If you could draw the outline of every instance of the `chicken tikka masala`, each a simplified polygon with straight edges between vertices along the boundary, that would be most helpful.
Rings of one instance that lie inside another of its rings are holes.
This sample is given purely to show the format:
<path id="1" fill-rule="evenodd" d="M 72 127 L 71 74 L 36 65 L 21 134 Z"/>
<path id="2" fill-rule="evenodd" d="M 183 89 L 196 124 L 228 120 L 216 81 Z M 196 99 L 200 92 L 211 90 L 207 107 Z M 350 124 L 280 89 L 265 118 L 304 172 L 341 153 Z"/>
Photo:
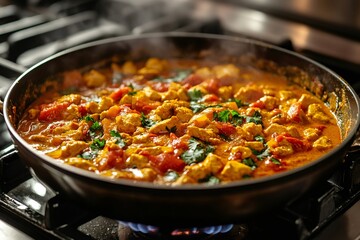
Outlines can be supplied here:
<path id="1" fill-rule="evenodd" d="M 171 185 L 194 184 L 218 184 L 250 178 L 267 176 L 298 167 L 315 160 L 339 144 L 341 140 L 340 131 L 335 117 L 321 100 L 303 88 L 288 81 L 286 77 L 252 68 L 237 66 L 233 64 L 206 64 L 192 60 L 150 58 L 145 61 L 114 63 L 107 67 L 68 71 L 61 74 L 61 87 L 45 93 L 30 105 L 20 122 L 17 130 L 24 139 L 36 149 L 57 160 L 69 165 L 112 178 L 120 178 Z"/>

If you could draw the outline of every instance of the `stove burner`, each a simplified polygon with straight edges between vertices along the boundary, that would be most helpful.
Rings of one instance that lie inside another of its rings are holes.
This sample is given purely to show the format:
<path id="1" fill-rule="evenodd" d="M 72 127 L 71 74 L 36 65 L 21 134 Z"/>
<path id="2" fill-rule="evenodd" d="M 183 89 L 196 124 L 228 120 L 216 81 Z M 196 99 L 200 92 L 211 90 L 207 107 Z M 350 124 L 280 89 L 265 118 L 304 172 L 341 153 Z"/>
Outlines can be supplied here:
<path id="1" fill-rule="evenodd" d="M 197 227 L 175 228 L 157 227 L 155 226 L 137 223 L 129 222 L 119 221 L 120 226 L 122 225 L 131 229 L 134 233 L 134 234 L 142 237 L 146 237 L 148 239 L 180 239 L 184 238 L 189 239 L 189 237 L 192 239 L 209 239 L 215 237 L 217 238 L 225 235 L 234 229 L 234 224 L 219 225 L 215 226 L 203 227 Z M 124 229 L 123 227 L 120 229 Z"/>

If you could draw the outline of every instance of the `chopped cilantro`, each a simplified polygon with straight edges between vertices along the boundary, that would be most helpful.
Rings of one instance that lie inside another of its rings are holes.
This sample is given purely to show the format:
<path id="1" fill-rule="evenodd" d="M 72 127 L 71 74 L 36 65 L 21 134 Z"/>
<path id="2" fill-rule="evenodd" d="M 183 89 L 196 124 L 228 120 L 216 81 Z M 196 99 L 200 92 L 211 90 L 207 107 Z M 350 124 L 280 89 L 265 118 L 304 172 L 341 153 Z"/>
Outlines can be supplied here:
<path id="1" fill-rule="evenodd" d="M 103 129 L 102 128 L 101 124 L 97 121 L 96 121 L 91 125 L 90 130 L 90 131 L 94 131 L 93 132 Z"/>
<path id="2" fill-rule="evenodd" d="M 193 102 L 197 102 L 201 100 L 203 96 L 202 92 L 200 90 L 196 89 L 195 89 L 191 91 L 188 91 L 188 95 L 191 101 Z"/>
<path id="3" fill-rule="evenodd" d="M 156 124 L 156 122 L 146 117 L 147 116 L 143 113 L 141 113 L 141 123 L 143 127 L 148 128 L 149 128 L 155 124 Z"/>
<path id="4" fill-rule="evenodd" d="M 251 158 L 246 158 L 244 159 L 243 160 L 243 164 L 244 164 L 250 167 L 254 170 L 256 167 L 257 169 L 257 166 L 253 159 Z"/>
<path id="5" fill-rule="evenodd" d="M 241 125 L 244 121 L 245 117 L 241 115 L 236 111 L 234 110 L 229 110 L 227 109 L 214 114 L 213 119 L 220 122 L 228 122 L 234 125 Z"/>
<path id="6" fill-rule="evenodd" d="M 255 140 L 264 144 L 265 142 L 265 138 L 263 137 L 264 136 L 258 135 L 254 137 Z"/>
<path id="7" fill-rule="evenodd" d="M 206 183 L 210 185 L 215 185 L 220 183 L 220 179 L 212 175 L 207 176 L 206 178 L 202 179 L 199 180 L 199 183 Z"/>
<path id="8" fill-rule="evenodd" d="M 93 150 L 98 150 L 103 149 L 106 143 L 106 140 L 104 139 L 95 138 L 91 144 L 90 143 L 90 148 Z"/>
<path id="9" fill-rule="evenodd" d="M 126 144 L 124 140 L 122 138 L 120 134 L 121 133 L 116 132 L 118 131 L 112 130 L 110 131 L 110 135 L 116 139 L 116 144 L 117 144 L 122 148 L 126 146 Z"/>
<path id="10" fill-rule="evenodd" d="M 210 145 L 204 143 L 192 137 L 189 141 L 189 149 L 186 151 L 180 156 L 182 160 L 184 160 L 185 163 L 189 165 L 193 163 L 197 163 L 203 161 L 209 153 L 213 152 L 214 151 L 214 147 Z"/>
<path id="11" fill-rule="evenodd" d="M 259 111 L 255 111 L 254 115 L 251 117 L 246 117 L 246 121 L 247 123 L 252 122 L 256 124 L 262 124 L 260 125 L 264 124 L 262 122 L 262 117 Z"/>
<path id="12" fill-rule="evenodd" d="M 257 156 L 256 157 L 260 160 L 262 160 L 270 156 L 271 155 L 270 150 L 269 148 L 266 148 L 262 151 L 260 151 L 252 150 L 253 154 Z"/>
<path id="13" fill-rule="evenodd" d="M 273 157 L 272 158 L 271 156 L 270 161 L 277 165 L 281 165 L 281 162 L 277 159 Z"/>
<path id="14" fill-rule="evenodd" d="M 128 95 L 133 96 L 137 94 L 137 91 L 131 91 L 127 93 Z"/>
<path id="15" fill-rule="evenodd" d="M 164 180 L 167 182 L 174 182 L 179 176 L 180 175 L 176 172 L 174 171 L 169 170 L 171 171 L 166 172 L 164 176 Z"/>
<path id="16" fill-rule="evenodd" d="M 88 160 L 94 159 L 97 155 L 97 151 L 86 151 L 88 152 L 83 152 L 83 153 L 78 155 L 78 157 Z"/>
<path id="17" fill-rule="evenodd" d="M 81 119 L 83 119 L 88 122 L 95 122 L 95 119 L 93 118 L 89 115 L 85 116 Z"/>

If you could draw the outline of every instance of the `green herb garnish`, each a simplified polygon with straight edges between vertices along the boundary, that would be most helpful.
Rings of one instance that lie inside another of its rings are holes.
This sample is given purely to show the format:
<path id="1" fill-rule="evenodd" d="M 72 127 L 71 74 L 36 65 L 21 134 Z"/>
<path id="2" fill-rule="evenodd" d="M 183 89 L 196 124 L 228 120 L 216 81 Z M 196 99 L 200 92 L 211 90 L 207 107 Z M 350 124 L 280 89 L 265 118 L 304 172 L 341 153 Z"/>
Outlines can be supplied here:
<path id="1" fill-rule="evenodd" d="M 94 159 L 97 155 L 97 151 L 86 151 L 88 152 L 83 152 L 83 153 L 78 155 L 78 157 L 88 160 L 90 160 Z"/>
<path id="2" fill-rule="evenodd" d="M 215 120 L 221 122 L 228 122 L 236 126 L 239 125 L 241 125 L 244 121 L 245 117 L 239 114 L 237 111 L 233 110 L 224 110 L 217 113 L 214 113 L 213 118 Z"/>
<path id="3" fill-rule="evenodd" d="M 257 166 L 253 159 L 251 158 L 246 158 L 244 159 L 243 160 L 243 164 L 244 164 L 250 167 L 254 170 L 256 167 L 257 169 Z"/>
<path id="4" fill-rule="evenodd" d="M 272 158 L 271 156 L 270 161 L 277 165 L 281 165 L 281 162 L 277 159 L 273 157 Z"/>
<path id="5" fill-rule="evenodd" d="M 255 111 L 254 115 L 251 117 L 246 117 L 246 121 L 247 123 L 252 122 L 256 124 L 262 124 L 260 125 L 264 124 L 262 122 L 262 117 L 259 111 Z"/>
<path id="6" fill-rule="evenodd" d="M 209 153 L 213 152 L 214 151 L 214 147 L 205 143 L 202 142 L 192 137 L 189 141 L 189 149 L 186 151 L 180 156 L 182 160 L 184 160 L 185 163 L 189 165 L 193 163 L 197 163 L 203 161 Z"/>
<path id="7" fill-rule="evenodd" d="M 126 144 L 122 137 L 121 137 L 120 133 L 114 130 L 111 130 L 110 133 L 111 136 L 116 139 L 116 144 L 117 144 L 122 148 L 126 146 Z"/>
<path id="8" fill-rule="evenodd" d="M 143 113 L 141 113 L 141 122 L 142 126 L 146 128 L 150 128 L 152 126 L 156 124 L 156 122 L 146 117 L 147 116 Z"/>
<path id="9" fill-rule="evenodd" d="M 106 140 L 104 139 L 95 138 L 91 144 L 90 143 L 90 148 L 93 150 L 98 150 L 103 149 L 106 143 Z"/>
<path id="10" fill-rule="evenodd" d="M 200 90 L 196 89 L 195 89 L 191 91 L 188 91 L 188 97 L 189 97 L 191 102 L 197 102 L 201 100 L 203 96 L 203 94 Z"/>

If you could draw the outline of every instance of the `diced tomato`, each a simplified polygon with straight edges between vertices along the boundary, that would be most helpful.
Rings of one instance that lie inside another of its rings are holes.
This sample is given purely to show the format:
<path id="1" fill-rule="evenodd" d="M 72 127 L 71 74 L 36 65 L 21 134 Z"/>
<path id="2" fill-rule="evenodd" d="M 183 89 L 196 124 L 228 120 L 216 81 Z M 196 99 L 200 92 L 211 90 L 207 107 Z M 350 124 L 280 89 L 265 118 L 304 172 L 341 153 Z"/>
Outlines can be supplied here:
<path id="1" fill-rule="evenodd" d="M 147 156 L 153 165 L 160 171 L 164 173 L 168 171 L 169 170 L 181 171 L 183 170 L 185 166 L 185 162 L 178 157 L 171 153 L 163 153 L 156 156 L 151 155 Z"/>
<path id="2" fill-rule="evenodd" d="M 189 88 L 196 85 L 201 84 L 199 83 L 203 82 L 203 78 L 200 76 L 196 74 L 190 74 L 189 76 L 185 78 L 182 82 L 184 84 L 185 88 Z"/>
<path id="3" fill-rule="evenodd" d="M 80 105 L 78 106 L 78 110 L 81 116 L 83 116 L 87 115 L 87 112 L 85 104 Z"/>
<path id="4" fill-rule="evenodd" d="M 117 90 L 111 93 L 110 96 L 113 100 L 118 101 L 126 94 L 130 92 L 131 90 L 132 92 L 132 88 L 128 87 L 122 87 Z"/>
<path id="5" fill-rule="evenodd" d="M 206 90 L 211 93 L 217 94 L 218 92 L 219 86 L 220 88 L 218 79 L 215 79 L 213 78 L 208 81 L 207 82 L 205 85 Z"/>
<path id="6" fill-rule="evenodd" d="M 236 133 L 236 127 L 229 123 L 221 122 L 216 122 L 216 126 L 219 130 L 220 134 L 227 136 L 231 135 L 232 134 Z"/>
<path id="7" fill-rule="evenodd" d="M 125 162 L 123 156 L 123 150 L 121 149 L 118 149 L 114 150 L 110 150 L 106 159 L 104 158 L 99 164 L 99 170 L 101 171 L 112 168 L 121 169 L 125 167 Z"/>
<path id="8" fill-rule="evenodd" d="M 201 99 L 205 102 L 216 102 L 220 100 L 219 97 L 214 94 L 208 94 L 206 95 Z"/>
<path id="9" fill-rule="evenodd" d="M 263 109 L 265 108 L 265 103 L 263 101 L 257 100 L 257 101 L 250 104 L 250 107 L 258 108 Z"/>
<path id="10" fill-rule="evenodd" d="M 135 102 L 132 107 L 134 109 L 138 111 L 139 112 L 143 112 L 144 114 L 148 114 L 151 110 L 156 109 L 161 104 L 158 102 L 146 102 L 148 103 L 142 102 Z"/>
<path id="11" fill-rule="evenodd" d="M 38 119 L 41 121 L 50 121 L 61 120 L 62 118 L 62 114 L 70 104 L 71 103 L 65 102 L 59 103 L 55 102 L 57 103 L 46 104 L 41 106 L 41 111 L 40 111 Z"/>
<path id="12" fill-rule="evenodd" d="M 182 139 L 177 137 L 174 133 L 170 133 L 170 138 L 171 142 L 170 143 L 174 149 L 180 149 L 184 150 L 188 149 L 188 143 Z"/>
<path id="13" fill-rule="evenodd" d="M 311 147 L 310 143 L 306 140 L 302 140 L 291 136 L 287 134 L 283 134 L 276 136 L 275 139 L 276 142 L 280 142 L 284 140 L 285 140 L 292 144 L 293 147 L 295 151 L 302 151 L 309 150 Z"/>
<path id="14" fill-rule="evenodd" d="M 298 123 L 303 122 L 303 120 L 305 116 L 305 114 L 300 103 L 296 103 L 291 105 L 287 113 L 289 120 Z"/>

